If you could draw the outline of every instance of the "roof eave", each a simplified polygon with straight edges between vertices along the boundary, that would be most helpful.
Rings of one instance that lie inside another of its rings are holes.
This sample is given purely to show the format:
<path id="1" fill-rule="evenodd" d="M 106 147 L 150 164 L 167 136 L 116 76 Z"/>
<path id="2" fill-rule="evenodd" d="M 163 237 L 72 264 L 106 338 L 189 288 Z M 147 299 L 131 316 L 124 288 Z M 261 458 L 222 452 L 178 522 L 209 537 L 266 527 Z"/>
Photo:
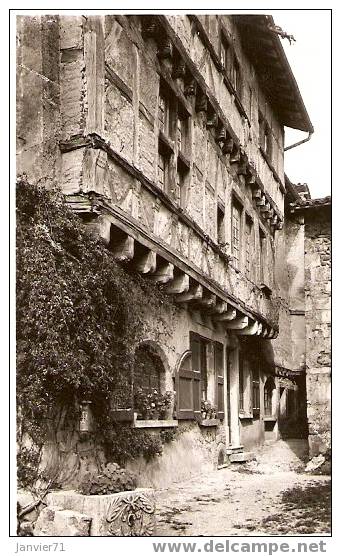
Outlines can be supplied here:
<path id="1" fill-rule="evenodd" d="M 306 108 L 280 39 L 277 33 L 269 28 L 276 26 L 273 17 L 266 15 L 238 15 L 233 16 L 241 32 L 242 43 L 250 59 L 254 64 L 257 73 L 263 82 L 261 86 L 278 115 L 279 119 L 284 126 L 303 131 L 313 133 L 314 129 Z M 270 66 L 273 70 L 272 80 L 266 74 Z M 244 27 L 252 25 L 252 34 Z M 257 54 L 261 55 L 262 61 L 260 61 L 260 55 L 257 59 Z M 282 79 L 280 74 L 285 75 Z"/>

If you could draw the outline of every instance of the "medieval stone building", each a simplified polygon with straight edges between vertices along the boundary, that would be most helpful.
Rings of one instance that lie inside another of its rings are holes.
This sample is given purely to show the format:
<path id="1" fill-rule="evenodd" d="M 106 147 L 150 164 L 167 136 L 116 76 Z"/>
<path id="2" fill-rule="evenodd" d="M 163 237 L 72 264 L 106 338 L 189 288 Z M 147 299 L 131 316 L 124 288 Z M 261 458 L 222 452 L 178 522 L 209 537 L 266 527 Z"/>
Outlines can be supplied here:
<path id="1" fill-rule="evenodd" d="M 131 425 L 158 430 L 163 427 L 174 427 L 179 433 L 156 463 L 139 462 L 140 476 L 152 484 L 184 478 L 202 466 L 246 459 L 245 451 L 263 441 L 296 432 L 298 418 L 305 419 L 305 352 L 314 335 L 304 328 L 315 329 L 312 319 L 304 320 L 308 294 L 301 286 L 305 271 L 297 245 L 304 246 L 304 229 L 289 205 L 299 200 L 284 172 L 284 127 L 290 127 L 310 133 L 314 131 L 271 17 L 242 15 L 64 16 L 18 17 L 18 61 L 17 172 L 49 187 L 58 183 L 72 208 L 99 233 L 119 261 L 130 261 L 130 268 L 163 285 L 178 309 L 170 334 L 164 337 L 151 327 L 150 335 L 137 347 L 137 360 L 149 360 L 143 377 L 135 373 L 135 381 L 143 387 L 175 392 L 174 407 L 168 420 L 133 420 Z M 314 363 L 309 363 L 308 399 L 316 376 Z M 314 233 L 309 233 L 305 248 L 314 249 Z M 311 276 L 310 304 L 318 286 Z M 297 210 L 313 215 L 312 205 Z M 307 268 L 313 264 L 306 256 Z"/>

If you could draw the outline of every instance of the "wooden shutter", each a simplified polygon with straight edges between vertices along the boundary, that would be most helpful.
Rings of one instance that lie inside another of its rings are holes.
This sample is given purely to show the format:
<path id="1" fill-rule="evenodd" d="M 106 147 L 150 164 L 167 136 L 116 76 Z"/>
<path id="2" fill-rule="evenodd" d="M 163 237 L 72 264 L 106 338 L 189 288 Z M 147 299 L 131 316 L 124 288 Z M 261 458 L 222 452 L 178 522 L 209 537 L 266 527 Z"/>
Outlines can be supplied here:
<path id="1" fill-rule="evenodd" d="M 216 397 L 217 415 L 218 419 L 224 419 L 224 369 L 223 350 L 223 346 L 220 342 L 215 342 L 215 366 L 216 388 Z"/>
<path id="2" fill-rule="evenodd" d="M 193 419 L 200 420 L 201 414 L 201 347 L 200 338 L 191 334 L 190 341 L 191 352 L 182 362 L 178 372 L 177 381 L 177 419 Z"/>
<path id="3" fill-rule="evenodd" d="M 201 420 L 201 376 L 202 358 L 204 351 L 202 347 L 202 343 L 199 337 L 191 333 L 190 338 L 190 343 L 192 354 L 192 362 L 193 382 L 192 386 L 193 394 L 193 417 L 197 420 Z"/>
<path id="4" fill-rule="evenodd" d="M 193 373 L 191 367 L 191 356 L 189 353 L 182 362 L 179 369 L 176 383 L 177 397 L 177 419 L 194 419 L 193 398 Z"/>

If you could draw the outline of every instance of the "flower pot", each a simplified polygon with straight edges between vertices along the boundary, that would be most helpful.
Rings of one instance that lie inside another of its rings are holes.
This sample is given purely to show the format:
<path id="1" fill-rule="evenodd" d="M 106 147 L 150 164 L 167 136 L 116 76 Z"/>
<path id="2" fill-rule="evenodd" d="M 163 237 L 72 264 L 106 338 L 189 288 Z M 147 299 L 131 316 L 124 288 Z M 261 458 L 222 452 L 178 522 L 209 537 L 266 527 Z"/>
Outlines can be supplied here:
<path id="1" fill-rule="evenodd" d="M 150 417 L 149 418 L 154 420 L 158 420 L 160 418 L 160 414 L 159 411 L 155 410 L 154 410 L 150 413 Z"/>

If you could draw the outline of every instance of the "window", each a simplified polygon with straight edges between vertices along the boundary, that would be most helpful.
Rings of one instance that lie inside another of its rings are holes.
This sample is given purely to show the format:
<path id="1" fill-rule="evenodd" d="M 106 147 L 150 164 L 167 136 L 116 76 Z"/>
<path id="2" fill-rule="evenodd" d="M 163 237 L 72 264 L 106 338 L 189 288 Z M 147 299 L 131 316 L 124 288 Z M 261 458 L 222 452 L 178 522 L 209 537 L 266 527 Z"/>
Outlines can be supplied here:
<path id="1" fill-rule="evenodd" d="M 158 116 L 159 124 L 159 128 L 165 135 L 169 135 L 170 113 L 169 99 L 160 91 L 159 95 Z"/>
<path id="2" fill-rule="evenodd" d="M 190 346 L 191 352 L 182 362 L 179 369 L 177 383 L 177 393 L 178 397 L 177 412 L 178 419 L 195 419 L 200 420 L 201 414 L 201 402 L 203 394 L 203 389 L 202 382 L 207 384 L 207 373 L 205 357 L 206 353 L 206 348 L 200 337 L 190 334 Z"/>
<path id="3" fill-rule="evenodd" d="M 234 265 L 238 270 L 240 263 L 240 247 L 241 225 L 241 209 L 239 204 L 234 201 L 232 205 L 232 254 Z"/>
<path id="4" fill-rule="evenodd" d="M 222 245 L 225 244 L 225 213 L 222 207 L 218 206 L 217 209 L 217 239 L 218 243 Z"/>
<path id="5" fill-rule="evenodd" d="M 216 396 L 217 415 L 218 419 L 224 419 L 224 374 L 223 345 L 216 341 L 214 345 L 215 349 L 215 367 L 216 389 Z"/>
<path id="6" fill-rule="evenodd" d="M 252 121 L 252 113 L 253 95 L 253 90 L 251 86 L 249 86 L 249 113 L 250 121 Z"/>
<path id="7" fill-rule="evenodd" d="M 259 416 L 260 408 L 260 387 L 259 368 L 257 363 L 253 363 L 252 376 L 252 403 L 253 415 L 255 416 Z"/>
<path id="8" fill-rule="evenodd" d="M 208 392 L 210 392 L 209 401 L 215 404 L 217 408 L 217 415 L 219 419 L 224 419 L 224 376 L 223 353 L 223 345 L 218 342 L 213 343 L 191 332 L 190 337 L 190 344 L 191 352 L 182 362 L 178 371 L 176 387 L 177 391 L 177 413 L 178 419 L 201 419 L 201 401 L 208 401 Z M 208 361 L 212 360 L 212 367 L 208 370 Z M 208 356 L 210 352 L 214 361 Z"/>
<path id="9" fill-rule="evenodd" d="M 188 159 L 186 158 L 189 145 L 188 137 L 189 133 L 189 125 L 188 114 L 185 109 L 180 100 L 175 97 L 167 83 L 162 79 L 160 86 L 158 105 L 159 138 L 158 157 L 158 164 L 157 183 L 162 190 L 174 196 L 177 201 L 181 203 L 185 200 L 185 196 L 182 192 L 186 183 L 186 178 L 189 172 L 190 164 Z"/>
<path id="10" fill-rule="evenodd" d="M 273 401 L 273 394 L 275 389 L 275 385 L 274 381 L 272 377 L 269 377 L 266 381 L 264 388 L 264 412 L 265 416 L 273 416 L 274 412 Z"/>
<path id="11" fill-rule="evenodd" d="M 178 116 L 177 121 L 177 140 L 178 150 L 180 151 L 182 150 L 183 142 L 183 120 L 181 120 Z"/>
<path id="12" fill-rule="evenodd" d="M 263 115 L 259 111 L 259 145 L 264 153 L 271 159 L 272 155 L 272 137 L 270 128 Z"/>
<path id="13" fill-rule="evenodd" d="M 241 96 L 242 91 L 241 82 L 241 75 L 240 66 L 238 61 L 236 57 L 234 57 L 231 69 L 231 75 L 230 73 L 232 85 L 240 98 Z"/>
<path id="14" fill-rule="evenodd" d="M 259 235 L 260 255 L 260 282 L 265 282 L 265 278 L 266 258 L 266 236 L 260 227 L 259 231 Z"/>
<path id="15" fill-rule="evenodd" d="M 164 369 L 161 360 L 148 345 L 143 345 L 138 347 L 135 353 L 134 372 L 134 389 L 139 388 L 147 392 L 155 389 L 160 392 L 161 388 L 161 379 Z"/>
<path id="16" fill-rule="evenodd" d="M 232 57 L 232 49 L 229 43 L 226 38 L 222 35 L 221 40 L 221 63 L 228 74 L 230 73 Z"/>
<path id="17" fill-rule="evenodd" d="M 251 269 L 252 249 L 252 233 L 253 225 L 252 221 L 250 217 L 246 216 L 245 227 L 245 273 L 246 275 L 250 280 L 251 276 Z"/>
<path id="18" fill-rule="evenodd" d="M 178 201 L 181 201 L 182 195 L 181 195 L 185 181 L 185 175 L 183 171 L 182 171 L 180 167 L 177 167 L 176 180 L 176 189 L 175 196 Z"/>
<path id="19" fill-rule="evenodd" d="M 192 354 L 192 369 L 200 375 L 201 386 L 200 387 L 200 396 L 201 400 L 207 400 L 207 361 L 206 346 L 207 342 L 200 337 L 193 334 L 191 334 L 190 342 Z"/>
<path id="20" fill-rule="evenodd" d="M 195 418 L 199 419 L 201 414 L 200 391 L 200 374 L 192 369 L 192 359 L 191 354 L 188 354 L 181 363 L 177 376 L 176 388 L 177 392 L 177 415 L 178 419 L 193 419 Z"/>
<path id="21" fill-rule="evenodd" d="M 241 418 L 252 418 L 252 404 L 251 371 L 251 367 L 249 358 L 247 353 L 243 347 L 239 354 L 239 413 Z"/>
<path id="22" fill-rule="evenodd" d="M 165 190 L 166 188 L 167 179 L 168 161 L 166 155 L 159 152 L 158 155 L 158 184 L 160 188 L 160 189 Z"/>

